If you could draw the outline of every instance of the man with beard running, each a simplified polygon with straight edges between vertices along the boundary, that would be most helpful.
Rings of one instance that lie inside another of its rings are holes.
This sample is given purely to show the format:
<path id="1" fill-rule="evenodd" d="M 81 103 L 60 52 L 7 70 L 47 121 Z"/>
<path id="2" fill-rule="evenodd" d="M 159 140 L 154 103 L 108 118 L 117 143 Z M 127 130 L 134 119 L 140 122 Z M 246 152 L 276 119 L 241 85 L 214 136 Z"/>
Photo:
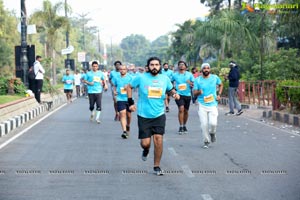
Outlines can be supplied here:
<path id="1" fill-rule="evenodd" d="M 164 63 L 163 66 L 163 70 L 160 72 L 165 75 L 171 80 L 172 80 L 173 72 L 173 71 L 169 69 L 169 67 L 168 63 Z M 171 96 L 167 95 L 165 101 L 165 108 L 166 106 L 165 111 L 168 112 L 169 112 L 169 107 L 170 97 Z"/>
<path id="2" fill-rule="evenodd" d="M 199 108 L 198 113 L 200 121 L 200 127 L 202 132 L 204 145 L 203 144 L 203 148 L 207 149 L 209 144 L 216 141 L 216 132 L 218 112 L 218 102 L 222 93 L 223 89 L 223 85 L 220 79 L 217 75 L 210 74 L 210 67 L 209 63 L 203 63 L 201 67 L 202 72 L 202 76 L 200 76 L 195 80 L 194 85 L 193 92 L 195 96 L 198 96 Z M 218 88 L 218 95 L 217 92 L 217 86 Z"/>
<path id="3" fill-rule="evenodd" d="M 165 132 L 166 118 L 164 111 L 164 101 L 166 93 L 177 99 L 181 98 L 176 92 L 170 80 L 163 75 L 159 73 L 161 69 L 161 60 L 156 57 L 152 57 L 147 60 L 147 65 L 149 68 L 149 73 L 145 73 L 139 76 L 132 80 L 127 89 L 128 101 L 131 111 L 135 111 L 136 109 L 134 102 L 132 98 L 132 88 L 138 88 L 138 100 L 137 111 L 139 135 L 139 139 L 141 139 L 141 146 L 143 149 L 142 160 L 146 162 L 151 144 L 151 138 L 153 138 L 154 146 L 154 173 L 159 176 L 164 174 L 160 167 L 160 161 L 162 156 L 163 148 L 163 136 Z"/>

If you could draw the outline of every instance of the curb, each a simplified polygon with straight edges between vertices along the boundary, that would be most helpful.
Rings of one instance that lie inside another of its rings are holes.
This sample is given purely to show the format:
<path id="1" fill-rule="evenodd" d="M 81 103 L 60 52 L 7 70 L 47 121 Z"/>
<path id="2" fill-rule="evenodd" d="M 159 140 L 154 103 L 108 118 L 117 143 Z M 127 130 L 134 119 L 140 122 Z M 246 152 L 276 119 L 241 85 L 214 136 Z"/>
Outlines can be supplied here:
<path id="1" fill-rule="evenodd" d="M 53 101 L 46 101 L 44 102 L 39 106 L 23 113 L 19 115 L 12 117 L 2 122 L 0 122 L 0 137 L 2 137 L 5 135 L 6 135 L 13 130 L 19 127 L 20 127 L 27 122 L 35 118 L 46 111 L 49 111 L 55 107 L 65 102 L 65 97 L 63 96 L 57 96 L 59 97 L 53 99 Z"/>
<path id="2" fill-rule="evenodd" d="M 263 117 L 266 118 L 270 118 L 276 121 L 277 121 L 289 124 L 291 125 L 300 127 L 300 116 L 298 115 L 291 114 L 287 113 L 283 113 L 278 111 L 267 110 L 269 111 L 263 111 Z"/>

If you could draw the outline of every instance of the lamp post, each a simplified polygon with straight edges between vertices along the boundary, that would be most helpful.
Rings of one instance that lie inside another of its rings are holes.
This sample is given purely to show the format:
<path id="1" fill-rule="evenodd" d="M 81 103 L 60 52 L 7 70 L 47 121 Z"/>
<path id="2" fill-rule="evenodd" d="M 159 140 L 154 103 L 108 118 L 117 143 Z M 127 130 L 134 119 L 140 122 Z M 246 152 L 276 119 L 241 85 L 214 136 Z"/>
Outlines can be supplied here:
<path id="1" fill-rule="evenodd" d="M 68 25 L 66 32 L 66 48 L 70 47 L 69 46 L 69 27 Z M 70 70 L 70 54 L 67 54 L 66 65 L 68 70 L 69 68 Z M 68 11 L 67 6 L 67 0 L 65 0 L 65 17 L 68 18 L 67 9 Z"/>
<path id="2" fill-rule="evenodd" d="M 28 71 L 28 66 L 27 49 L 27 28 L 26 17 L 27 17 L 25 4 L 25 0 L 21 0 L 21 57 L 20 59 L 21 63 L 21 67 L 23 70 L 23 82 L 26 87 L 28 87 L 28 75 L 27 77 Z"/>

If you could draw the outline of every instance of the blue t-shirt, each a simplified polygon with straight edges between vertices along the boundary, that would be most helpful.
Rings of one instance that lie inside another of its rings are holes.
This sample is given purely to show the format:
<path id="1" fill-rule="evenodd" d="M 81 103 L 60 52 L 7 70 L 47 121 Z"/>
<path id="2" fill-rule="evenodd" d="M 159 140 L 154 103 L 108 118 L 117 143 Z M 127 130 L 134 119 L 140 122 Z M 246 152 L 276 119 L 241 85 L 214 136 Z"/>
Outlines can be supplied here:
<path id="1" fill-rule="evenodd" d="M 131 81 L 130 85 L 134 88 L 138 88 L 138 95 L 137 114 L 142 117 L 147 118 L 156 118 L 164 114 L 164 105 L 165 93 L 173 88 L 173 86 L 171 82 L 165 75 L 159 74 L 155 76 L 149 73 L 145 73 L 141 75 L 136 77 Z"/>
<path id="2" fill-rule="evenodd" d="M 169 78 L 172 82 L 173 72 L 173 71 L 169 69 L 166 71 L 163 69 L 162 68 L 161 73 L 169 77 Z"/>
<path id="3" fill-rule="evenodd" d="M 92 85 L 87 84 L 88 92 L 89 94 L 98 93 L 102 93 L 103 89 L 102 83 L 104 83 L 101 81 L 105 81 L 105 77 L 103 73 L 104 72 L 99 71 L 93 72 L 95 71 L 91 71 L 87 73 L 85 77 L 85 80 L 89 82 L 94 82 L 94 84 Z"/>
<path id="4" fill-rule="evenodd" d="M 119 76 L 120 76 L 120 72 L 118 71 L 115 70 L 111 71 L 109 76 L 109 80 L 111 80 L 116 77 Z"/>
<path id="5" fill-rule="evenodd" d="M 218 105 L 216 89 L 217 89 L 217 85 L 221 84 L 222 83 L 220 79 L 217 75 L 211 74 L 210 74 L 209 78 L 204 78 L 201 76 L 197 77 L 195 81 L 193 90 L 202 90 L 203 92 L 202 94 L 197 97 L 199 103 L 205 106 L 216 106 Z"/>
<path id="6" fill-rule="evenodd" d="M 62 82 L 64 82 L 64 89 L 69 89 L 67 90 L 73 89 L 74 77 L 73 75 L 64 75 L 62 79 Z"/>
<path id="7" fill-rule="evenodd" d="M 117 78 L 113 78 L 112 81 L 113 84 L 116 88 L 117 94 L 116 99 L 117 97 L 117 101 L 126 101 L 128 100 L 126 86 L 132 81 L 133 77 L 129 74 L 127 73 L 123 78 L 121 75 Z"/>
<path id="8" fill-rule="evenodd" d="M 191 96 L 191 89 L 190 84 L 186 81 L 194 82 L 194 77 L 191 72 L 186 71 L 185 73 L 181 73 L 177 72 L 173 74 L 173 78 L 172 81 L 175 81 L 175 87 L 179 95 L 187 96 Z"/>

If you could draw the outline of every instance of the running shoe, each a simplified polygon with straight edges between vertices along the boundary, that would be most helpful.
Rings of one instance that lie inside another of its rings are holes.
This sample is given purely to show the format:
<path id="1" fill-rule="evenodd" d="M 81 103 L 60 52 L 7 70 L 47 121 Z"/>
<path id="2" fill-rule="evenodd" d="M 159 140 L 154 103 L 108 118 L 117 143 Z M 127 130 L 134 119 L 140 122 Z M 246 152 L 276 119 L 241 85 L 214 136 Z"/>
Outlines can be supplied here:
<path id="1" fill-rule="evenodd" d="M 209 146 L 209 142 L 204 142 L 204 145 L 201 147 L 204 149 L 208 149 L 209 148 L 208 144 Z"/>
<path id="2" fill-rule="evenodd" d="M 161 168 L 158 166 L 157 166 L 152 169 L 154 169 L 154 173 L 158 176 L 160 176 L 164 175 L 163 169 L 162 171 Z"/>
<path id="3" fill-rule="evenodd" d="M 224 114 L 227 116 L 235 115 L 234 114 L 234 112 L 228 112 Z"/>
<path id="4" fill-rule="evenodd" d="M 129 136 L 126 131 L 123 131 L 123 134 L 120 136 L 124 139 L 127 139 Z"/>
<path id="5" fill-rule="evenodd" d="M 169 112 L 169 107 L 166 107 L 166 112 Z"/>
<path id="6" fill-rule="evenodd" d="M 187 134 L 188 132 L 187 128 L 184 126 L 183 129 L 184 134 Z"/>
<path id="7" fill-rule="evenodd" d="M 216 142 L 216 134 L 214 134 L 210 133 L 211 140 L 212 144 L 214 142 Z"/>
<path id="8" fill-rule="evenodd" d="M 142 160 L 145 161 L 146 161 L 149 155 L 149 149 L 144 149 L 142 155 Z"/>
<path id="9" fill-rule="evenodd" d="M 242 114 L 243 112 L 243 110 L 241 108 L 236 114 L 236 116 L 238 116 Z"/>
<path id="10" fill-rule="evenodd" d="M 90 117 L 90 121 L 93 121 L 94 119 L 94 114 L 91 114 Z"/>
<path id="11" fill-rule="evenodd" d="M 101 123 L 100 119 L 97 119 L 96 121 L 99 125 Z"/>
<path id="12" fill-rule="evenodd" d="M 183 127 L 180 127 L 178 133 L 180 135 L 184 134 L 184 130 Z"/>

